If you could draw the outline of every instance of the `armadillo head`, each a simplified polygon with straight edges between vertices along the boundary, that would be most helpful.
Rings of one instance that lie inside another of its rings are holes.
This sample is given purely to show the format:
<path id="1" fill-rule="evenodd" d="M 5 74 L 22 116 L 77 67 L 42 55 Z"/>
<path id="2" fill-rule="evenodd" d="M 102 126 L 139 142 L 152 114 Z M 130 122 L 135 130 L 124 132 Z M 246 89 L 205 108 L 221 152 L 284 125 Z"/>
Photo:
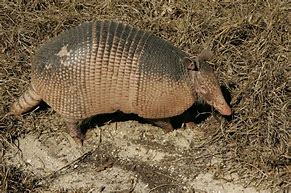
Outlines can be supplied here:
<path id="1" fill-rule="evenodd" d="M 215 75 L 213 70 L 211 68 L 207 62 L 207 58 L 208 60 L 211 56 L 211 54 L 208 50 L 208 52 L 203 51 L 194 61 L 189 59 L 188 62 L 188 69 L 193 82 L 193 88 L 196 93 L 197 93 L 199 98 L 201 98 L 210 105 L 212 106 L 223 115 L 231 115 L 231 109 L 225 100 L 220 87 L 218 80 Z"/>

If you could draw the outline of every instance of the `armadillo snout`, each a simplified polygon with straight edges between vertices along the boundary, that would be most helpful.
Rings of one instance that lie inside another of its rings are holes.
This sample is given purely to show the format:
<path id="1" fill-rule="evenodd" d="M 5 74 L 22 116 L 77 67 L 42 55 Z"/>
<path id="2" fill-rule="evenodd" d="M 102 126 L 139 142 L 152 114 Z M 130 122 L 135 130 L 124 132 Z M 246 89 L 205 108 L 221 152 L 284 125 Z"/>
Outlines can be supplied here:
<path id="1" fill-rule="evenodd" d="M 226 104 L 222 106 L 216 109 L 223 115 L 224 115 L 228 116 L 232 114 L 231 108 Z"/>
<path id="2" fill-rule="evenodd" d="M 232 111 L 230 107 L 225 100 L 222 94 L 218 96 L 214 99 L 213 103 L 213 107 L 218 111 L 219 111 L 220 114 L 228 116 L 232 114 Z"/>

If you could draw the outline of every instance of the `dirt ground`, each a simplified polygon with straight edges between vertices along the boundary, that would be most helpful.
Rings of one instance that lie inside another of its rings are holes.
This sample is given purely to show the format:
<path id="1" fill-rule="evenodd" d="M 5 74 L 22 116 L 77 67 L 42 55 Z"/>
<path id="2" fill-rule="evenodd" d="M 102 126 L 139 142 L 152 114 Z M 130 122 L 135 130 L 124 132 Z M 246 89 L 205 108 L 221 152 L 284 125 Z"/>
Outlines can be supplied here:
<path id="1" fill-rule="evenodd" d="M 69 193 L 110 192 L 135 193 L 152 192 L 238 193 L 277 192 L 284 193 L 291 192 L 291 142 L 290 117 L 290 66 L 290 6 L 287 1 L 259 1 L 235 0 L 210 1 L 202 0 L 192 2 L 184 0 L 178 1 L 138 0 L 117 1 L 103 0 L 99 1 L 71 0 L 58 1 L 50 0 L 14 0 L 10 1 L 0 0 L 0 153 L 0 192 L 48 192 Z M 19 117 L 8 115 L 10 105 L 29 85 L 31 58 L 39 45 L 63 31 L 84 22 L 98 19 L 111 19 L 129 24 L 153 33 L 168 40 L 185 51 L 195 55 L 205 48 L 211 49 L 215 55 L 211 62 L 221 82 L 225 95 L 234 113 L 231 117 L 223 117 L 207 106 L 196 104 L 189 110 L 192 115 L 189 121 L 196 124 L 181 124 L 182 115 L 172 119 L 177 128 L 174 132 L 166 133 L 134 115 L 127 115 L 120 113 L 101 115 L 85 120 L 83 124 L 86 130 L 86 139 L 82 147 L 76 145 L 65 131 L 65 125 L 62 118 L 49 107 L 44 104 L 35 110 Z"/>
<path id="2" fill-rule="evenodd" d="M 37 186 L 36 190 L 41 192 L 44 186 L 49 190 L 54 192 L 63 189 L 68 191 L 77 190 L 84 192 L 229 192 L 244 192 L 253 193 L 257 192 L 254 188 L 248 187 L 246 188 L 231 181 L 239 177 L 235 174 L 229 175 L 226 179 L 222 180 L 215 177 L 213 172 L 217 164 L 221 164 L 223 159 L 215 155 L 216 147 L 212 145 L 204 145 L 200 135 L 192 131 L 192 129 L 180 129 L 164 136 L 162 130 L 147 124 L 141 124 L 136 121 L 121 122 L 111 123 L 89 132 L 83 148 L 81 148 L 75 144 L 65 132 L 59 133 L 49 133 L 40 135 L 30 134 L 18 139 L 18 147 L 9 148 L 6 153 L 5 159 L 11 164 L 30 172 L 31 174 L 40 178 L 37 182 Z"/>

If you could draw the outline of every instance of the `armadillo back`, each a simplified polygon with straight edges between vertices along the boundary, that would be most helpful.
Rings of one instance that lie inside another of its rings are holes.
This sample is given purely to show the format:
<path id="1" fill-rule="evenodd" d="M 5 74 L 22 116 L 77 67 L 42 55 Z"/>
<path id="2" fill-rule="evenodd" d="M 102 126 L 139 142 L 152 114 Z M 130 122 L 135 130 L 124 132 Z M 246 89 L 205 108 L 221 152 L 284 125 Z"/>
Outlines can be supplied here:
<path id="1" fill-rule="evenodd" d="M 42 98 L 46 102 L 55 110 L 68 119 L 82 119 L 96 114 L 109 113 L 119 110 L 128 113 L 136 113 L 146 117 L 167 117 L 166 114 L 174 114 L 177 112 L 168 112 L 169 106 L 169 99 L 177 98 L 173 92 L 177 92 L 177 88 L 182 85 L 185 94 L 189 94 L 189 90 L 180 76 L 184 73 L 182 68 L 177 68 L 169 63 L 169 58 L 174 59 L 170 56 L 177 54 L 173 61 L 177 61 L 182 55 L 174 52 L 163 55 L 163 46 L 167 47 L 171 50 L 175 51 L 174 47 L 148 33 L 136 29 L 129 26 L 113 22 L 105 21 L 103 22 L 95 22 L 85 23 L 79 26 L 61 34 L 51 40 L 40 48 L 33 60 L 32 71 L 32 85 L 37 92 Z M 180 111 L 184 108 L 185 104 L 179 104 L 175 111 Z M 154 45 L 158 40 L 163 44 L 159 47 Z M 169 65 L 176 70 L 169 71 L 167 65 Z M 164 86 L 165 83 L 170 84 L 169 89 Z M 185 101 L 187 107 L 191 97 Z M 162 108 L 158 108 L 159 102 Z M 173 96 L 168 97 L 169 93 Z"/>

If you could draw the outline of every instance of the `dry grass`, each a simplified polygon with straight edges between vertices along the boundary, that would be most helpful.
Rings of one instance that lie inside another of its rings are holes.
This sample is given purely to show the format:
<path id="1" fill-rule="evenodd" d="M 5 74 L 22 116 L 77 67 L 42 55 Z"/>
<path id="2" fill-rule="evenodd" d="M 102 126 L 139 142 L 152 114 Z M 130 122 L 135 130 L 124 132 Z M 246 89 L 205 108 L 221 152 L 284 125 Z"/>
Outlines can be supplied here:
<path id="1" fill-rule="evenodd" d="M 214 62 L 221 80 L 230 90 L 232 97 L 231 105 L 234 111 L 233 119 L 211 139 L 220 147 L 224 163 L 221 168 L 217 170 L 217 176 L 222 178 L 225 173 L 236 172 L 240 174 L 240 180 L 259 186 L 271 187 L 278 190 L 291 186 L 291 134 L 288 113 L 290 106 L 290 75 L 290 14 L 290 4 L 283 0 L 265 1 L 261 0 L 255 1 L 241 0 L 227 1 L 211 1 L 201 0 L 191 4 L 188 0 L 172 1 L 145 0 L 140 2 L 136 0 L 119 1 L 67 0 L 60 1 L 48 0 L 1 0 L 0 7 L 0 97 L 0 161 L 7 148 L 17 137 L 33 129 L 33 121 L 40 118 L 44 119 L 53 112 L 38 112 L 36 116 L 32 114 L 22 119 L 5 116 L 8 110 L 9 105 L 25 88 L 29 82 L 30 59 L 38 45 L 55 35 L 86 20 L 103 19 L 113 19 L 137 26 L 169 40 L 189 53 L 195 54 L 205 47 L 211 48 L 215 54 Z M 6 192 L 30 192 L 35 186 L 35 180 L 32 176 L 22 172 L 18 169 L 0 162 L 0 190 Z M 207 127 L 211 127 L 212 121 L 203 123 Z"/>

